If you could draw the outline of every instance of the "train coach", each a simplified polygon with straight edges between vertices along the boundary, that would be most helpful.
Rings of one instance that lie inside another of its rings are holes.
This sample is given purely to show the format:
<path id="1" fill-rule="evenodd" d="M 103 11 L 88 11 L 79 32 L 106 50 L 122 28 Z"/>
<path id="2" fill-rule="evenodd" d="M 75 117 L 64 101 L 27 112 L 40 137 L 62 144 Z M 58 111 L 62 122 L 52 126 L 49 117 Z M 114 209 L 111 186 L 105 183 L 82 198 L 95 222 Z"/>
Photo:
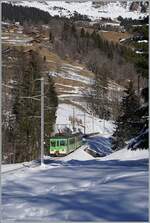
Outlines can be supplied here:
<path id="1" fill-rule="evenodd" d="M 66 155 L 70 153 L 80 147 L 83 143 L 82 138 L 80 134 L 75 134 L 73 135 L 67 135 L 69 136 L 63 135 L 57 135 L 50 138 L 49 154 L 52 156 L 57 156 Z"/>

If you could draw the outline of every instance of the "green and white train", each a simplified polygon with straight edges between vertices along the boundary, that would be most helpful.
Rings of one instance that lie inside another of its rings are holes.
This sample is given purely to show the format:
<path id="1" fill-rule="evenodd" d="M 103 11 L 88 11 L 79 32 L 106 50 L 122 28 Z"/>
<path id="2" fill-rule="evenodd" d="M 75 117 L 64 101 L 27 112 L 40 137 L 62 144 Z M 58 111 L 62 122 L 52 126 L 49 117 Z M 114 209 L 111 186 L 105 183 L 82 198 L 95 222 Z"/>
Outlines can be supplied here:
<path id="1" fill-rule="evenodd" d="M 66 155 L 70 153 L 78 148 L 83 144 L 81 135 L 77 134 L 73 134 L 75 135 L 67 135 L 69 136 L 63 135 L 57 135 L 50 138 L 49 154 L 52 156 Z"/>

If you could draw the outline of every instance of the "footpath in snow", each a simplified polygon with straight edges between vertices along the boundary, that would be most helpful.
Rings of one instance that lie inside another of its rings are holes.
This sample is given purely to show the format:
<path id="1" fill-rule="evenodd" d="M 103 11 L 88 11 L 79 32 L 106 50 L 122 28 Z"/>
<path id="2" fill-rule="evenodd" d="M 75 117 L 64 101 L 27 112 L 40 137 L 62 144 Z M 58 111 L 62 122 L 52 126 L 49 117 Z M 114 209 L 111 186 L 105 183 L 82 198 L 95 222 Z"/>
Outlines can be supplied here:
<path id="1" fill-rule="evenodd" d="M 67 156 L 56 160 L 51 158 L 45 160 L 45 166 L 43 167 L 38 166 L 24 167 L 24 168 L 2 174 L 2 190 L 3 212 L 3 219 L 7 220 L 8 219 L 21 221 L 24 220 L 32 222 L 37 220 L 42 222 L 47 221 L 51 222 L 65 221 L 123 221 L 148 221 L 148 151 L 127 152 L 127 149 L 113 153 L 103 158 L 94 158 L 84 151 L 86 145 Z"/>

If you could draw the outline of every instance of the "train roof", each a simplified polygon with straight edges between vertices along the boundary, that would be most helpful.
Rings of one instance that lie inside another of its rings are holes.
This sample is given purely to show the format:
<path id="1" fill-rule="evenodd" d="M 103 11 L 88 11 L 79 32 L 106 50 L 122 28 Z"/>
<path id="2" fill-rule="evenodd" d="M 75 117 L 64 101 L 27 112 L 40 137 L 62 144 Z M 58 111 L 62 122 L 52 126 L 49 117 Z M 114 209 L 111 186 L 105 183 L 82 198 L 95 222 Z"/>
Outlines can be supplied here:
<path id="1" fill-rule="evenodd" d="M 78 133 L 76 134 L 67 134 L 69 135 L 65 134 L 60 134 L 50 137 L 50 139 L 60 139 L 58 138 L 62 139 L 66 139 L 71 138 L 76 136 L 80 136 L 80 134 Z"/>

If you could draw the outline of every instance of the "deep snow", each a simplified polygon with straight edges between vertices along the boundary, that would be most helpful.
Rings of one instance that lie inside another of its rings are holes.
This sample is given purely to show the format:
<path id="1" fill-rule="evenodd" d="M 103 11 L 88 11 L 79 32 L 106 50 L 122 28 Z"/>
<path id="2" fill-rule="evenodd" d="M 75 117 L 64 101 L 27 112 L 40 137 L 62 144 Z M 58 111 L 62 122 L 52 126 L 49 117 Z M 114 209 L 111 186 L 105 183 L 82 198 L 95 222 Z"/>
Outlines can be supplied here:
<path id="1" fill-rule="evenodd" d="M 37 162 L 30 163 L 30 167 L 23 167 L 20 169 L 9 172 L 8 171 L 2 174 L 2 185 L 3 219 L 14 219 L 19 221 L 23 220 L 38 221 L 44 222 L 45 220 L 50 221 L 65 221 L 63 222 L 72 221 L 148 221 L 148 150 L 146 155 L 142 155 L 146 153 L 141 151 L 141 159 L 135 153 L 125 156 L 125 148 L 123 153 L 116 152 L 108 156 L 108 160 L 102 160 L 105 158 L 100 158 L 96 159 L 87 154 L 84 150 L 87 145 L 85 145 L 64 158 L 45 158 L 45 166 L 40 167 Z M 123 162 L 120 159 L 122 153 L 125 158 Z M 13 164 L 9 166 L 13 168 Z"/>
<path id="2" fill-rule="evenodd" d="M 118 221 L 148 221 L 148 169 L 146 161 L 138 162 L 122 162 L 110 161 L 106 162 L 94 161 L 80 161 L 64 163 L 56 162 L 52 163 L 46 169 L 34 168 L 21 170 L 13 174 L 12 173 L 3 179 L 3 219 L 17 219 L 34 220 L 38 219 L 43 221 L 47 219 L 50 221 Z"/>

